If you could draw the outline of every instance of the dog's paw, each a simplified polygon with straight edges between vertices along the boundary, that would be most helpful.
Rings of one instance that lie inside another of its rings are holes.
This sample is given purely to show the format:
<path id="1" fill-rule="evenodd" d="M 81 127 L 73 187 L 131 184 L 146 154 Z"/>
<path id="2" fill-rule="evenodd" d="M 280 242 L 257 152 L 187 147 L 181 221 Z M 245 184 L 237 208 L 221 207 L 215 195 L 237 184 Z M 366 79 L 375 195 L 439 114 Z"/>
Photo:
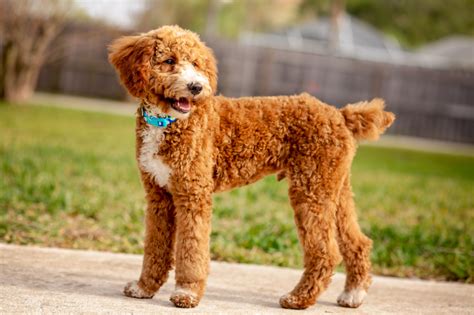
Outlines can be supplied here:
<path id="1" fill-rule="evenodd" d="M 199 303 L 199 299 L 197 295 L 198 294 L 196 294 L 190 290 L 182 288 L 177 288 L 171 295 L 170 300 L 176 307 L 183 308 L 191 308 L 196 307 Z"/>
<path id="2" fill-rule="evenodd" d="M 363 302 L 364 299 L 367 294 L 366 290 L 365 290 L 361 288 L 357 288 L 351 290 L 342 292 L 339 297 L 338 296 L 337 303 L 341 306 L 346 307 L 355 308 L 359 307 Z"/>
<path id="3" fill-rule="evenodd" d="M 138 286 L 138 282 L 137 281 L 133 281 L 128 283 L 127 283 L 123 291 L 124 295 L 130 297 L 144 299 L 152 298 L 155 295 L 147 293 L 142 289 Z"/>
<path id="4" fill-rule="evenodd" d="M 280 305 L 282 308 L 291 309 L 305 309 L 314 304 L 315 302 L 311 299 L 289 293 L 287 294 L 282 296 L 279 301 Z"/>

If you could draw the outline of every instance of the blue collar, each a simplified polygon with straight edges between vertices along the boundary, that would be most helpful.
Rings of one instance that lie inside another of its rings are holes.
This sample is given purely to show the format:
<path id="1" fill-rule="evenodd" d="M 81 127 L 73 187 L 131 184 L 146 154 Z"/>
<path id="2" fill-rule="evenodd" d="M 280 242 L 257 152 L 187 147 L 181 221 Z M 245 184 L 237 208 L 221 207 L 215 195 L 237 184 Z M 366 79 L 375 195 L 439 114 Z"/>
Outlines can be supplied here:
<path id="1" fill-rule="evenodd" d="M 146 111 L 144 107 L 142 107 L 142 115 L 144 118 L 145 122 L 153 126 L 160 128 L 165 128 L 168 126 L 172 123 L 176 121 L 176 118 L 174 118 L 168 115 L 160 116 L 155 116 L 149 115 Z"/>

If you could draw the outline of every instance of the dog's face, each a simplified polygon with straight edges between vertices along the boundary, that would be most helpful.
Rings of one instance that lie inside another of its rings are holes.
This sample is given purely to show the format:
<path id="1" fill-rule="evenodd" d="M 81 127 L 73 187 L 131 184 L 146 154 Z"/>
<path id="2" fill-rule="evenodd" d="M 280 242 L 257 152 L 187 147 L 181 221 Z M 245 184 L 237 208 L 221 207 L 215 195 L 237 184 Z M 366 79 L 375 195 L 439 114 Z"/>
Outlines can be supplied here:
<path id="1" fill-rule="evenodd" d="M 195 33 L 183 29 L 177 26 L 164 26 L 156 30 L 137 36 L 126 36 L 115 40 L 109 48 L 109 60 L 116 68 L 124 85 L 131 95 L 141 99 L 157 113 L 164 113 L 179 119 L 185 119 L 200 104 L 216 92 L 217 76 L 216 62 L 212 52 L 199 38 Z"/>

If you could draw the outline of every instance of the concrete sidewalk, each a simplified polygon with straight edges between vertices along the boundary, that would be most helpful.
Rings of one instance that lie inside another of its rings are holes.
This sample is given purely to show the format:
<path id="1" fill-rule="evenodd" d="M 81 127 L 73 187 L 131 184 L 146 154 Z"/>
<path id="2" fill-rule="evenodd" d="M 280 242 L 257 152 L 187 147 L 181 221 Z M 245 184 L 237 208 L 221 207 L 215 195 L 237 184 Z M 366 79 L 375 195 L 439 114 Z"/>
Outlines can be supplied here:
<path id="1" fill-rule="evenodd" d="M 116 254 L 88 251 L 29 247 L 0 244 L 0 314 L 23 313 L 108 313 L 114 314 L 133 313 L 171 314 L 176 313 L 264 314 L 270 313 L 317 314 L 329 313 L 336 314 L 382 314 L 387 313 L 410 314 L 474 314 L 474 285 L 379 277 L 375 277 L 366 302 L 359 309 L 346 309 L 336 305 L 336 299 L 343 287 L 344 275 L 336 274 L 330 287 L 319 299 L 318 304 L 304 311 L 285 310 L 280 308 L 278 302 L 279 297 L 291 289 L 298 281 L 301 271 L 292 269 L 264 266 L 212 262 L 207 292 L 200 305 L 194 309 L 177 309 L 168 300 L 174 285 L 173 274 L 168 282 L 152 300 L 141 300 L 124 297 L 121 292 L 125 283 L 138 277 L 141 266 L 141 255 Z"/>

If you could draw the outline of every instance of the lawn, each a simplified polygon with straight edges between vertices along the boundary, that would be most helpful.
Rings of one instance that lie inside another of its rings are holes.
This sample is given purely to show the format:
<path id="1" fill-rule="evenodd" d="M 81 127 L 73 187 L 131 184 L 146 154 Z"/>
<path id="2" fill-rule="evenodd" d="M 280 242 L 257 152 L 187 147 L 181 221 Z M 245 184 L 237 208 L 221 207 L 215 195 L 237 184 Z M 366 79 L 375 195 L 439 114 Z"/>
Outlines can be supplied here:
<path id="1" fill-rule="evenodd" d="M 46 107 L 12 106 L 0 104 L 0 240 L 8 243 L 90 249 L 134 253 L 142 253 L 144 198 L 134 158 L 134 118 Z M 461 156 L 362 146 L 359 150 L 353 168 L 353 182 L 361 226 L 374 242 L 372 258 L 375 274 L 405 276 L 474 282 L 474 158 Z M 301 267 L 302 260 L 291 209 L 286 196 L 287 184 L 272 176 L 251 186 L 215 196 L 211 249 L 213 259 L 239 262 Z"/>

